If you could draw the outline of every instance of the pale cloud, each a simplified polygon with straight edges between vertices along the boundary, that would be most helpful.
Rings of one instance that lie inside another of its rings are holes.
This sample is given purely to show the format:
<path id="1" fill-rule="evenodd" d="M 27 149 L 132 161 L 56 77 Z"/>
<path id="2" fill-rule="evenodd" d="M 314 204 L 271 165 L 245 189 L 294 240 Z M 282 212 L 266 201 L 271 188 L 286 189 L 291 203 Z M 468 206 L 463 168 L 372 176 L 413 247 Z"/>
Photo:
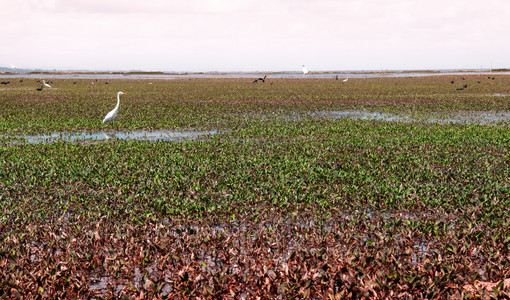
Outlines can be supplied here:
<path id="1" fill-rule="evenodd" d="M 305 62 L 312 69 L 477 68 L 482 65 L 488 66 L 492 62 L 506 67 L 510 62 L 506 55 L 510 49 L 505 33 L 510 26 L 510 1 L 489 0 L 485 1 L 349 0 L 211 0 L 182 1 L 172 0 L 108 0 L 0 0 L 0 24 L 7 29 L 2 35 L 0 66 L 11 64 L 23 67 L 57 68 L 178 70 L 183 71 L 210 70 L 294 70 Z"/>

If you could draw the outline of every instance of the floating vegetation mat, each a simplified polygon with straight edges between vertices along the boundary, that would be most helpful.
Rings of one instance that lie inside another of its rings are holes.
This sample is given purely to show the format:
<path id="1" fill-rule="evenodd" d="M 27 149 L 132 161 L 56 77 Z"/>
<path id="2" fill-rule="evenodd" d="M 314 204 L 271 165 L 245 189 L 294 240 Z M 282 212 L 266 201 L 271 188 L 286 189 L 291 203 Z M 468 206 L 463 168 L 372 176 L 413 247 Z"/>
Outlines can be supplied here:
<path id="1" fill-rule="evenodd" d="M 8 90 L 0 90 L 0 298 L 125 299 L 296 299 L 415 299 L 510 298 L 510 137 L 508 100 L 510 76 L 491 77 L 465 74 L 457 77 L 434 76 L 414 78 L 352 78 L 345 83 L 334 78 L 268 78 L 255 84 L 252 78 L 190 78 L 170 80 L 118 79 L 101 80 L 52 78 L 52 89 L 34 90 L 41 85 L 34 78 L 12 79 Z M 117 91 L 123 91 L 118 115 L 113 124 L 103 125 L 100 121 L 115 105 Z"/>

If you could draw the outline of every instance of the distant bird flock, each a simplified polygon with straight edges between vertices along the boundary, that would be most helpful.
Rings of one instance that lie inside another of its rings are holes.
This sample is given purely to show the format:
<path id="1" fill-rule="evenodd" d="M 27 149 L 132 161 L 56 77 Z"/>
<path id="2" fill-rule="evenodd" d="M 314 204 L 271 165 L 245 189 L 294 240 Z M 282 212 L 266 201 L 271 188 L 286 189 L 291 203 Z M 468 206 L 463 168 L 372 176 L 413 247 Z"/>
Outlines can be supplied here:
<path id="1" fill-rule="evenodd" d="M 460 91 L 465 90 L 468 86 L 468 84 L 466 83 L 461 86 L 455 89 Z M 490 80 L 495 80 L 495 76 L 488 76 L 487 78 Z M 455 79 L 453 79 L 449 82 L 452 84 L 455 84 Z M 462 77 L 461 79 L 462 81 L 466 81 L 466 78 Z M 479 80 L 475 81 L 479 84 L 483 83 Z M 494 83 L 490 83 L 488 84 L 492 84 Z"/>

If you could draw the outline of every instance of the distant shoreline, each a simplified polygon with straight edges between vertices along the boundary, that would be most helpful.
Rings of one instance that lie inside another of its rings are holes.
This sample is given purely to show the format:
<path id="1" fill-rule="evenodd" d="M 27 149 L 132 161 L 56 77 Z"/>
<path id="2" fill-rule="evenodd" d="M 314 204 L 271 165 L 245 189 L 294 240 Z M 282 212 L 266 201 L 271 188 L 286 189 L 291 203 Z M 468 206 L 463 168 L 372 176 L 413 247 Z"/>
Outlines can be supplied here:
<path id="1" fill-rule="evenodd" d="M 302 74 L 301 71 L 215 71 L 143 71 L 139 70 L 121 71 L 110 71 L 106 70 L 102 71 L 84 70 L 56 70 L 26 69 L 19 69 L 5 68 L 0 67 L 0 75 L 19 75 L 24 74 L 57 75 L 90 74 L 88 75 L 181 75 L 203 75 L 252 74 L 266 74 L 270 75 L 285 74 Z M 510 68 L 500 68 L 496 69 L 435 69 L 387 70 L 386 69 L 380 70 L 313 70 L 309 73 L 324 74 L 369 74 L 392 73 L 421 73 L 434 74 L 457 73 L 499 73 L 510 72 Z"/>
<path id="2" fill-rule="evenodd" d="M 342 77 L 361 78 L 404 77 L 446 76 L 473 75 L 510 75 L 510 69 L 476 70 L 467 69 L 463 70 L 382 70 L 336 71 L 312 71 L 304 77 L 300 71 L 279 71 L 265 72 L 261 71 L 245 72 L 174 72 L 152 71 L 129 71 L 125 72 L 117 71 L 36 71 L 3 72 L 0 72 L 0 78 L 42 78 L 69 79 L 168 79 L 191 78 L 248 78 L 259 77 L 263 75 L 274 78 L 332 78 L 338 76 Z"/>

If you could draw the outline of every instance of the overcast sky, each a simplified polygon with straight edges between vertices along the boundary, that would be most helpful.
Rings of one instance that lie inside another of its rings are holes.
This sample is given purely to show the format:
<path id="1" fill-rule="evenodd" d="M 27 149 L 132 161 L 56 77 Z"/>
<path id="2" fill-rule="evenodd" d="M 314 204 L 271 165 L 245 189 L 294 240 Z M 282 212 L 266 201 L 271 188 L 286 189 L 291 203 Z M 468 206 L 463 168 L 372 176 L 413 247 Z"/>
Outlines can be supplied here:
<path id="1" fill-rule="evenodd" d="M 0 66 L 14 65 L 20 68 L 111 70 L 209 71 L 299 71 L 303 63 L 311 70 L 360 70 L 489 68 L 510 67 L 510 0 L 221 0 L 0 0 Z"/>

